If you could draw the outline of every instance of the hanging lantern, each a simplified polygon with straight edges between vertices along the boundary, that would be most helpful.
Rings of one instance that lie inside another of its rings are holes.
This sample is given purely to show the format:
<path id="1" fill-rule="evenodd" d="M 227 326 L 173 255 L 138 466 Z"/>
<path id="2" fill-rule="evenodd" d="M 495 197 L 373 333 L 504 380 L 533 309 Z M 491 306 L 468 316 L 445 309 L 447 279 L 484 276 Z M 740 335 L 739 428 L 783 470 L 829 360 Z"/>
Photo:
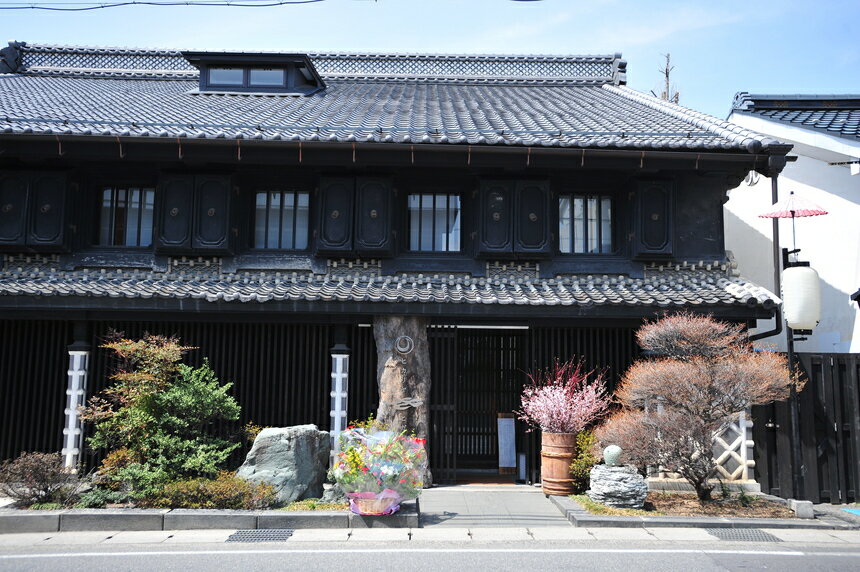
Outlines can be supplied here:
<path id="1" fill-rule="evenodd" d="M 786 322 L 789 328 L 800 330 L 811 330 L 817 325 L 820 319 L 821 306 L 820 297 L 820 285 L 818 273 L 813 269 L 807 266 L 797 266 L 786 268 L 782 273 L 782 287 L 783 309 Z"/>

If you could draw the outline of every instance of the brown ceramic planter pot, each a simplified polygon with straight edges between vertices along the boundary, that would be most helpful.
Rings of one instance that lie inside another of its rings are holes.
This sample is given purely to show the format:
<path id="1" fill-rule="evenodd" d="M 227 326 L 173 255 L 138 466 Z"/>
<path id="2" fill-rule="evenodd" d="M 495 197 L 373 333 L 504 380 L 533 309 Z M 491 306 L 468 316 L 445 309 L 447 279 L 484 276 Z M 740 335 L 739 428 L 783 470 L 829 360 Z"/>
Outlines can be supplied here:
<path id="1" fill-rule="evenodd" d="M 576 454 L 576 433 L 549 433 L 543 432 L 542 437 L 541 462 L 541 479 L 543 492 L 547 495 L 565 496 L 573 493 L 573 480 L 570 473 L 570 465 Z"/>

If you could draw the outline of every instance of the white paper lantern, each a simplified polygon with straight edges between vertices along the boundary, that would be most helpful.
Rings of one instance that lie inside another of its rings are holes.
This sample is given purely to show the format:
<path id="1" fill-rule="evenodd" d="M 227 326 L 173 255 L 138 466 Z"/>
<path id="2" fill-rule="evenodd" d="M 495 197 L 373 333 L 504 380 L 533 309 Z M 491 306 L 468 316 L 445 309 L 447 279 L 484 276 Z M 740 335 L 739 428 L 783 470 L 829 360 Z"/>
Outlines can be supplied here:
<path id="1" fill-rule="evenodd" d="M 817 325 L 820 319 L 821 303 L 819 275 L 815 270 L 809 267 L 798 266 L 785 269 L 782 275 L 782 292 L 784 317 L 789 328 L 801 330 L 811 330 Z"/>

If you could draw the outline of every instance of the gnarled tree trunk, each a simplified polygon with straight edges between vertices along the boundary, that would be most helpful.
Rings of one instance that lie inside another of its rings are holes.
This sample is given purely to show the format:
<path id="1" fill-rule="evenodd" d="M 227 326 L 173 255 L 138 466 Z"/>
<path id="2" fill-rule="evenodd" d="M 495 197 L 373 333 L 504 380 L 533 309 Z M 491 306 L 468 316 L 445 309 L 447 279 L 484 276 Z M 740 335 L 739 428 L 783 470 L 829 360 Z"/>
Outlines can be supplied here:
<path id="1" fill-rule="evenodd" d="M 395 431 L 413 432 L 419 438 L 426 440 L 429 432 L 429 408 L 431 373 L 429 346 L 426 330 L 429 323 L 428 318 L 408 316 L 375 316 L 373 326 L 378 358 L 377 376 L 380 399 L 376 419 Z M 429 466 L 424 481 L 425 487 L 432 483 Z"/>

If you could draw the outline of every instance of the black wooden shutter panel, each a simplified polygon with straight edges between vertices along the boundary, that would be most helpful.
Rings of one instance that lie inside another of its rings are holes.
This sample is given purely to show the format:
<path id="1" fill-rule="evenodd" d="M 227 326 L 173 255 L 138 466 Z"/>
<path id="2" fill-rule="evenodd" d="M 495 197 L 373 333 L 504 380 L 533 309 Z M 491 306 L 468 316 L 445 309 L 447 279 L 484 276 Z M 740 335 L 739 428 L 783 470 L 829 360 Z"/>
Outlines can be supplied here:
<path id="1" fill-rule="evenodd" d="M 227 249 L 229 245 L 230 197 L 230 179 L 225 176 L 200 176 L 195 177 L 195 204 L 194 213 L 192 247 L 196 249 L 213 249 L 222 250 Z"/>
<path id="2" fill-rule="evenodd" d="M 31 180 L 30 193 L 30 204 L 31 224 L 27 242 L 31 245 L 59 246 L 63 245 L 64 229 L 64 220 L 66 185 L 64 176 L 53 174 L 33 175 Z"/>
<path id="3" fill-rule="evenodd" d="M 512 183 L 508 181 L 481 181 L 479 193 L 477 256 L 486 256 L 498 253 L 510 253 L 512 249 L 512 228 L 511 205 Z"/>
<path id="4" fill-rule="evenodd" d="M 318 232 L 316 246 L 317 253 L 324 254 L 342 254 L 353 250 L 353 207 L 355 183 L 355 178 L 323 178 L 320 182 L 320 200 Z"/>
<path id="5" fill-rule="evenodd" d="M 194 188 L 194 177 L 190 175 L 170 175 L 164 177 L 160 186 L 159 211 L 158 248 L 167 250 L 188 249 L 191 245 L 191 233 L 192 211 Z"/>
<path id="6" fill-rule="evenodd" d="M 549 183 L 544 181 L 518 181 L 515 188 L 516 202 L 516 208 L 515 225 L 516 229 L 514 250 L 520 253 L 527 254 L 529 258 L 544 257 L 551 255 L 551 249 L 549 217 Z"/>
<path id="7" fill-rule="evenodd" d="M 10 174 L 0 177 L 0 243 L 5 245 L 24 244 L 26 237 L 28 182 L 26 176 L 17 174 Z"/>
<path id="8" fill-rule="evenodd" d="M 640 258 L 647 258 L 651 257 L 664 258 L 670 257 L 673 252 L 673 196 L 671 183 L 667 181 L 654 181 L 650 182 L 641 182 L 637 185 L 634 220 L 634 256 Z"/>
<path id="9" fill-rule="evenodd" d="M 392 235 L 392 186 L 389 179 L 379 178 L 357 178 L 356 183 L 357 206 L 356 229 L 356 249 L 358 254 L 381 255 L 392 255 L 394 242 Z"/>

